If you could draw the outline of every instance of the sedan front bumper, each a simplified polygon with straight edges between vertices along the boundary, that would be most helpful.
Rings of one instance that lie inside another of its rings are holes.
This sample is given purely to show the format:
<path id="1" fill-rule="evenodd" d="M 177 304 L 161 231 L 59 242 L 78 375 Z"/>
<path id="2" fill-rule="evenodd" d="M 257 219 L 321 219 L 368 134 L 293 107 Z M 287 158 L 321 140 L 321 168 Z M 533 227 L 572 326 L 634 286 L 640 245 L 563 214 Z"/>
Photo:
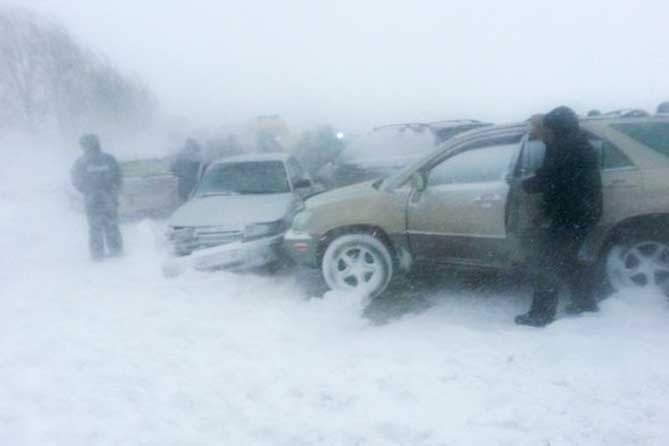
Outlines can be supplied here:
<path id="1" fill-rule="evenodd" d="M 279 235 L 251 241 L 241 241 L 195 251 L 190 255 L 179 257 L 171 257 L 165 260 L 162 267 L 164 275 L 170 277 L 176 276 L 190 269 L 202 271 L 220 269 L 235 271 L 246 270 L 264 266 L 279 260 L 279 251 L 283 236 Z"/>
<path id="2" fill-rule="evenodd" d="M 316 268 L 318 267 L 318 250 L 319 240 L 306 233 L 298 232 L 291 229 L 285 234 L 283 244 L 285 252 L 298 264 Z"/>

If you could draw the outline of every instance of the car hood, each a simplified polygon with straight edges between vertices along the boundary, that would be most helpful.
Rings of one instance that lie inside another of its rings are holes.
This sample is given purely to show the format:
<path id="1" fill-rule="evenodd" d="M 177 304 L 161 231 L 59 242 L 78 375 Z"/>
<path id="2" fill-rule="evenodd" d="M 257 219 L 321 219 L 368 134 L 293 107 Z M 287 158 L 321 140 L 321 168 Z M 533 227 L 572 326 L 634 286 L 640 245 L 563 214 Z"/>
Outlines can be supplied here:
<path id="1" fill-rule="evenodd" d="M 376 180 L 356 184 L 340 188 L 325 192 L 310 198 L 306 202 L 306 208 L 312 208 L 339 201 L 345 201 L 351 198 L 359 197 L 364 194 L 370 194 L 378 191 L 373 186 L 373 185 Z"/>
<path id="2" fill-rule="evenodd" d="M 248 224 L 276 221 L 285 217 L 295 203 L 295 197 L 289 193 L 284 194 L 250 195 L 230 195 L 195 198 L 187 202 L 175 211 L 169 221 L 169 226 L 217 226 L 226 228 L 230 230 L 241 230 Z"/>

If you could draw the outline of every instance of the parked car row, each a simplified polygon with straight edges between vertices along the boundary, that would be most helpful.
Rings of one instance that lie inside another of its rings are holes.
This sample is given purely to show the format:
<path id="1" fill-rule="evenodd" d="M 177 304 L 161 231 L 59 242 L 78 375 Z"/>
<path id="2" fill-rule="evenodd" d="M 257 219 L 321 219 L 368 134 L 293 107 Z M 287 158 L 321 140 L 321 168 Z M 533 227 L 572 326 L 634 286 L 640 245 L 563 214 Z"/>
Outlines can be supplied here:
<path id="1" fill-rule="evenodd" d="M 292 156 L 277 154 L 247 155 L 219 160 L 206 168 L 190 201 L 176 211 L 169 222 L 169 236 L 175 256 L 165 266 L 167 274 L 174 274 L 186 268 L 207 269 L 218 268 L 235 269 L 273 265 L 285 254 L 298 264 L 320 269 L 327 285 L 333 289 L 356 290 L 379 296 L 396 276 L 425 263 L 477 270 L 523 270 L 526 250 L 520 249 L 520 240 L 541 219 L 540 197 L 526 194 L 519 185 L 542 165 L 546 146 L 530 137 L 527 124 L 493 125 L 472 121 L 468 130 L 451 123 L 446 141 L 417 160 L 385 176 L 325 192 L 315 190 L 313 181 Z M 663 287 L 669 282 L 669 117 L 620 112 L 581 119 L 581 125 L 600 155 L 604 192 L 604 216 L 579 253 L 581 260 L 597 267 L 592 269 L 601 276 L 602 289 Z"/>
<path id="2" fill-rule="evenodd" d="M 545 147 L 541 141 L 530 139 L 527 124 L 489 126 L 457 135 L 421 160 L 391 176 L 336 190 L 308 199 L 285 237 L 285 248 L 298 263 L 321 269 L 329 288 L 362 290 L 373 295 L 379 295 L 399 273 L 407 271 L 415 264 L 424 262 L 462 268 L 505 270 L 523 267 L 525 250 L 519 248 L 519 240 L 525 231 L 531 231 L 540 217 L 539 197 L 526 194 L 520 186 L 521 180 L 531 176 L 542 165 Z M 581 123 L 600 155 L 604 192 L 604 217 L 585 243 L 580 255 L 581 260 L 595 265 L 604 289 L 663 287 L 669 279 L 669 116 L 626 117 L 623 113 L 583 119 Z"/>

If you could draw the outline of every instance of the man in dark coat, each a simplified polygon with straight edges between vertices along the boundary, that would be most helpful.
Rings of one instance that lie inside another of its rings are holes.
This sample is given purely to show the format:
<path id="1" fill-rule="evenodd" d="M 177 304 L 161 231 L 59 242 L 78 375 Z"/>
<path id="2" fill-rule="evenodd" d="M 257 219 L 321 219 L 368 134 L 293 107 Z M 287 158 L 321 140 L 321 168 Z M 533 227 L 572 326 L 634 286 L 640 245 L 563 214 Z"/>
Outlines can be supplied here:
<path id="1" fill-rule="evenodd" d="M 602 216 L 602 186 L 598 156 L 579 126 L 578 118 L 572 110 L 566 107 L 558 107 L 543 118 L 540 134 L 546 146 L 546 153 L 543 166 L 523 186 L 528 193 L 543 193 L 543 210 L 546 222 L 528 242 L 531 246 L 530 271 L 534 286 L 533 300 L 529 312 L 516 318 L 516 323 L 523 325 L 543 326 L 553 321 L 556 313 L 561 283 L 568 284 L 572 294 L 572 303 L 567 308 L 568 313 L 576 314 L 585 311 L 598 311 L 594 295 L 593 273 L 578 261 L 578 253 L 586 237 Z"/>
<path id="2" fill-rule="evenodd" d="M 99 139 L 94 133 L 80 137 L 80 144 L 85 153 L 78 159 L 71 171 L 72 183 L 84 197 L 85 208 L 89 225 L 89 243 L 91 258 L 96 261 L 101 260 L 105 254 L 105 243 L 109 256 L 120 256 L 123 251 L 123 242 L 118 223 L 118 196 L 122 181 L 120 167 L 114 157 L 101 151 Z"/>
<path id="3" fill-rule="evenodd" d="M 171 171 L 177 178 L 178 183 L 177 190 L 179 197 L 182 201 L 186 201 L 189 197 L 196 184 L 199 171 L 202 163 L 200 146 L 195 139 L 190 138 L 185 141 L 184 147 L 171 164 Z"/>

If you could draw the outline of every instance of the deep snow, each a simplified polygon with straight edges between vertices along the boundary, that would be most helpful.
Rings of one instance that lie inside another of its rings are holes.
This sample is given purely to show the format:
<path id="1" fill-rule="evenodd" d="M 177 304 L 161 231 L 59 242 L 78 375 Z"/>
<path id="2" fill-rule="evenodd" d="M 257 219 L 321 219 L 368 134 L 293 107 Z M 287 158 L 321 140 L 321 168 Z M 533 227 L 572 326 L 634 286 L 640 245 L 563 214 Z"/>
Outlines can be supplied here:
<path id="1" fill-rule="evenodd" d="M 331 294 L 315 299 L 289 272 L 270 278 L 248 275 L 189 273 L 172 280 L 160 275 L 161 223 L 148 221 L 123 225 L 128 251 L 125 258 L 94 265 L 87 261 L 85 220 L 69 205 L 65 192 L 68 164 L 55 159 L 39 164 L 31 154 L 17 154 L 4 167 L 0 189 L 0 395 L 0 445 L 412 445 L 665 445 L 669 443 L 669 309 L 661 296 L 617 295 L 605 301 L 599 314 L 562 319 L 542 330 L 513 326 L 512 318 L 528 306 L 528 290 L 521 285 L 493 283 L 476 291 L 451 278 L 372 304 L 359 297 Z"/>

